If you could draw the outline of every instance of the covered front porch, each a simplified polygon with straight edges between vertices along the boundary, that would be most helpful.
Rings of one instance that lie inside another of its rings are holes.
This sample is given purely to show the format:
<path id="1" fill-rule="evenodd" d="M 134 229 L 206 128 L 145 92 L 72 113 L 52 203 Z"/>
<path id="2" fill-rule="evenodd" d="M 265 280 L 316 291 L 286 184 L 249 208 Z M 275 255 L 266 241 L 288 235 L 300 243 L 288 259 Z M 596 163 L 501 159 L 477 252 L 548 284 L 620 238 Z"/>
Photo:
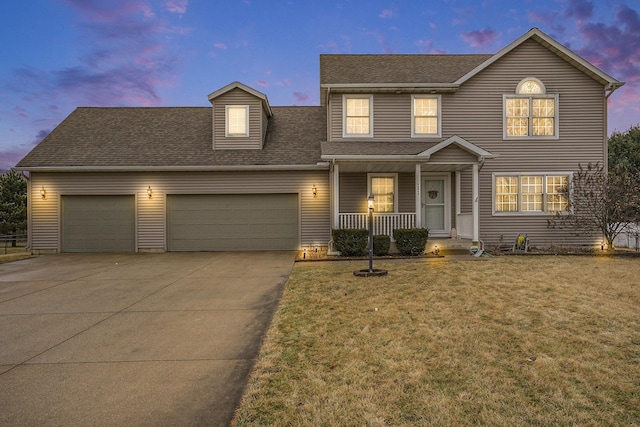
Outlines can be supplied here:
<path id="1" fill-rule="evenodd" d="M 414 154 L 365 155 L 335 154 L 331 157 L 332 228 L 368 228 L 368 213 L 367 200 L 370 194 L 374 199 L 373 222 L 374 234 L 387 234 L 393 239 L 393 230 L 397 228 L 429 228 L 431 238 L 460 238 L 478 241 L 479 231 L 479 173 L 485 160 L 495 156 L 459 137 L 455 136 Z M 406 144 L 389 142 L 387 146 L 407 149 Z"/>

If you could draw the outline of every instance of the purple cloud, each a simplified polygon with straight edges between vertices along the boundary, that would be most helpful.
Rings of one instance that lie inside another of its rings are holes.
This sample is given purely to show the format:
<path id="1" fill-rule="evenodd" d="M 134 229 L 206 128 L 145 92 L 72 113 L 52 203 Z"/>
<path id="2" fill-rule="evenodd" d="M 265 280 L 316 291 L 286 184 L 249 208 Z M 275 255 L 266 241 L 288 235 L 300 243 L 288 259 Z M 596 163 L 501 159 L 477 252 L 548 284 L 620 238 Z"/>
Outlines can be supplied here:
<path id="1" fill-rule="evenodd" d="M 393 10 L 389 9 L 385 9 L 379 14 L 379 18 L 384 19 L 388 19 L 393 17 L 394 15 L 394 14 Z"/>
<path id="2" fill-rule="evenodd" d="M 499 34 L 489 29 L 482 29 L 461 34 L 462 39 L 473 47 L 478 48 L 487 48 L 495 41 Z"/>
<path id="3" fill-rule="evenodd" d="M 259 80 L 255 83 L 259 86 L 267 88 L 269 85 L 270 84 L 266 81 L 262 80 Z"/>
<path id="4" fill-rule="evenodd" d="M 421 53 L 428 54 L 445 54 L 448 52 L 447 51 L 437 48 L 435 48 L 434 42 L 431 40 L 418 40 L 416 43 L 417 46 L 419 46 Z"/>
<path id="5" fill-rule="evenodd" d="M 310 97 L 306 92 L 302 92 L 296 91 L 297 92 L 293 92 L 293 95 L 296 100 L 297 103 L 302 104 L 307 103 L 310 98 Z"/>
<path id="6" fill-rule="evenodd" d="M 565 18 L 575 19 L 579 21 L 583 21 L 591 18 L 593 14 L 593 3 L 588 0 L 570 0 L 567 8 L 564 14 Z"/>

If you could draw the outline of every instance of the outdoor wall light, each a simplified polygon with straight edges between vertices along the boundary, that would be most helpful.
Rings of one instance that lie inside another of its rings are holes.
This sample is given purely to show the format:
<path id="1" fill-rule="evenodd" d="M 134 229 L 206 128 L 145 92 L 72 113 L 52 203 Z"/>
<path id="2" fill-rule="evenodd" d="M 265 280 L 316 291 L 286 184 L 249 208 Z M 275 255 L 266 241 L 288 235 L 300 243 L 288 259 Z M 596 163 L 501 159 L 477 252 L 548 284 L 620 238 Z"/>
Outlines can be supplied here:
<path id="1" fill-rule="evenodd" d="M 44 187 L 45 186 L 42 186 L 40 192 L 41 197 L 44 199 L 46 198 L 46 191 Z"/>
<path id="2" fill-rule="evenodd" d="M 375 198 L 373 194 L 370 194 L 367 200 L 369 210 L 373 210 L 374 206 L 374 204 Z"/>
<path id="3" fill-rule="evenodd" d="M 312 189 L 312 193 L 314 198 L 318 197 L 317 196 L 317 189 L 315 185 L 316 184 L 313 184 Z"/>
<path id="4" fill-rule="evenodd" d="M 150 200 L 152 197 L 153 192 L 150 186 L 149 186 L 147 190 L 147 193 Z"/>

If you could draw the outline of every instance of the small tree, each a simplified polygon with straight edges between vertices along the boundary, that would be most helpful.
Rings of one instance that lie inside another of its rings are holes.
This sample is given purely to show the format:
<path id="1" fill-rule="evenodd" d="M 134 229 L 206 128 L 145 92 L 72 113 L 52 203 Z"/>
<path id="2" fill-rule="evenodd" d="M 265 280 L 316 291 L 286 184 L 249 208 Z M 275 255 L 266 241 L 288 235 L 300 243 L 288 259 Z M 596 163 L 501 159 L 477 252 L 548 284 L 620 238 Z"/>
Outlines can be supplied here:
<path id="1" fill-rule="evenodd" d="M 19 173 L 12 171 L 8 173 L 0 176 L 0 234 L 9 234 L 14 235 L 24 233 L 27 225 L 27 184 L 25 178 Z M 16 247 L 16 240 L 14 239 L 12 245 Z"/>
<path id="2" fill-rule="evenodd" d="M 597 234 L 601 234 L 609 248 L 613 248 L 613 241 L 627 225 L 640 220 L 640 177 L 634 169 L 624 164 L 619 164 L 608 174 L 604 166 L 599 163 L 593 164 L 589 163 L 586 167 L 579 165 L 579 170 L 574 174 L 570 186 L 563 191 L 568 201 L 568 209 L 564 212 L 557 212 L 553 218 L 548 220 L 548 228 L 572 229 L 575 234 L 590 236 Z"/>
<path id="3" fill-rule="evenodd" d="M 640 170 L 640 125 L 636 125 L 623 132 L 615 132 L 609 137 L 608 144 L 608 165 L 610 170 L 614 170 L 617 165 L 622 164 L 632 167 L 636 170 Z"/>

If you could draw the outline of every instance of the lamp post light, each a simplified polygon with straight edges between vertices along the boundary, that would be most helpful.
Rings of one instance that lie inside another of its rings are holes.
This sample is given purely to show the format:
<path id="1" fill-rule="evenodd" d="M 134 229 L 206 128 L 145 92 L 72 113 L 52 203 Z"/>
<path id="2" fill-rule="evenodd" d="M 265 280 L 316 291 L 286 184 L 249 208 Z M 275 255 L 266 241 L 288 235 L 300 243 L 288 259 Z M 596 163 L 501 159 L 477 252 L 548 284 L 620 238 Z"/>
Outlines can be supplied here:
<path id="1" fill-rule="evenodd" d="M 357 270 L 353 272 L 355 276 L 363 277 L 378 276 L 383 276 L 387 275 L 388 271 L 381 269 L 373 269 L 373 220 L 374 202 L 374 198 L 373 194 L 370 194 L 367 199 L 368 213 L 369 249 L 369 268 L 367 269 Z"/>

